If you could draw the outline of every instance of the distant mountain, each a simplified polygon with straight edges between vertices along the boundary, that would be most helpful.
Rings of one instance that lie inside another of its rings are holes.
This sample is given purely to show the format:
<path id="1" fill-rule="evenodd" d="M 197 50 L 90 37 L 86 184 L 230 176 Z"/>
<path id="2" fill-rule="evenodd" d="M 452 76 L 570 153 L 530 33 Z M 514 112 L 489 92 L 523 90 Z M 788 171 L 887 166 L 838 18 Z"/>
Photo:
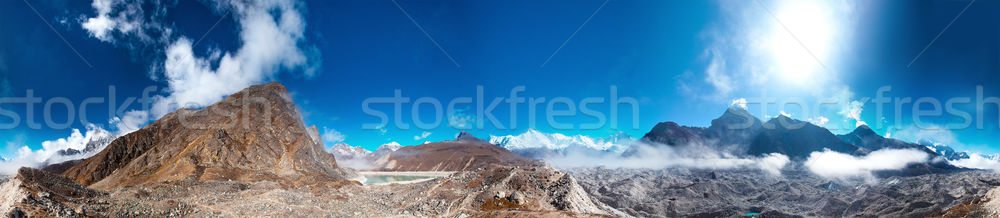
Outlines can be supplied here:
<path id="1" fill-rule="evenodd" d="M 109 144 L 118 137 L 118 136 L 102 129 L 93 129 L 93 131 L 89 131 L 86 139 L 87 141 L 82 148 L 68 148 L 56 151 L 56 153 L 48 158 L 42 165 L 42 168 L 47 168 L 51 172 L 61 172 L 78 163 L 82 162 L 82 160 L 96 154 L 105 148 Z"/>
<path id="2" fill-rule="evenodd" d="M 934 152 L 947 159 L 952 161 L 957 160 L 970 158 L 970 154 L 966 152 L 957 152 L 951 147 L 947 145 L 940 143 L 934 142 L 927 140 L 919 140 L 918 143 L 919 144 Z"/>
<path id="3" fill-rule="evenodd" d="M 723 152 L 740 155 L 747 154 L 749 145 L 754 137 L 761 132 L 763 123 L 744 109 L 736 107 L 729 107 L 721 116 L 711 121 L 711 125 L 707 128 L 683 126 L 673 122 L 662 122 L 653 127 L 641 140 L 649 142 L 653 145 L 684 146 L 684 145 L 701 146 Z M 637 152 L 634 148 L 624 153 L 629 156 Z"/>
<path id="4" fill-rule="evenodd" d="M 404 146 L 385 156 L 377 159 L 374 163 L 377 169 L 385 171 L 459 171 L 475 169 L 488 166 L 492 164 L 507 164 L 530 163 L 530 159 L 515 154 L 501 147 L 486 143 L 481 143 L 475 140 L 458 140 L 429 143 L 413 146 Z M 464 139 L 472 139 L 467 137 Z"/>
<path id="5" fill-rule="evenodd" d="M 64 175 L 79 183 L 92 188 L 104 190 L 162 182 L 179 181 L 231 180 L 238 181 L 275 181 L 281 184 L 294 186 L 341 180 L 355 176 L 353 171 L 341 168 L 337 163 L 334 156 L 325 152 L 315 127 L 307 128 L 285 87 L 277 82 L 249 87 L 201 110 L 179 109 L 140 129 L 116 139 L 99 153 L 65 171 Z"/>
<path id="6" fill-rule="evenodd" d="M 676 146 L 692 144 L 704 144 L 705 142 L 703 134 L 705 129 L 696 127 L 681 126 L 674 122 L 661 122 L 654 126 L 651 131 L 650 131 L 642 137 L 642 140 L 660 143 L 665 145 Z"/>
<path id="7" fill-rule="evenodd" d="M 368 151 L 364 149 L 359 146 L 351 146 L 345 143 L 337 143 L 328 150 L 332 154 L 336 157 L 339 162 L 339 160 L 356 159 L 368 159 L 372 156 L 372 152 Z"/>
<path id="8" fill-rule="evenodd" d="M 472 142 L 485 144 L 489 144 L 491 143 L 487 141 L 476 137 L 467 132 L 463 131 L 456 137 L 455 141 L 459 141 Z"/>
<path id="9" fill-rule="evenodd" d="M 391 143 L 384 144 L 377 148 L 371 155 L 372 155 L 371 160 L 376 160 L 385 156 L 403 147 L 399 143 L 395 142 L 391 142 Z"/>
<path id="10" fill-rule="evenodd" d="M 752 155 L 761 155 L 771 153 L 780 153 L 788 156 L 793 159 L 805 160 L 812 152 L 823 151 L 827 149 L 837 152 L 849 154 L 863 154 L 864 150 L 862 150 L 858 147 L 844 142 L 828 130 L 808 122 L 793 119 L 783 115 L 772 119 L 762 125 L 762 130 L 751 141 L 748 148 L 747 154 Z"/>
<path id="11" fill-rule="evenodd" d="M 843 141 L 870 151 L 874 151 L 884 149 L 916 149 L 927 153 L 933 157 L 942 156 L 942 155 L 927 147 L 927 146 L 905 142 L 900 140 L 882 137 L 876 133 L 867 125 L 861 125 L 851 132 L 847 134 L 836 136 Z M 949 148 L 945 148 L 953 153 L 954 151 Z"/>
<path id="12" fill-rule="evenodd" d="M 525 157 L 536 159 L 540 159 L 563 155 L 567 152 L 586 152 L 609 153 L 619 154 L 625 151 L 628 147 L 635 139 L 626 133 L 622 132 L 603 138 L 597 138 L 580 135 L 569 136 L 556 133 L 545 133 L 532 129 L 530 129 L 519 135 L 490 136 L 489 143 L 498 146 Z"/>
<path id="13" fill-rule="evenodd" d="M 720 117 L 711 121 L 711 126 L 705 129 L 703 135 L 707 138 L 715 139 L 719 147 L 733 147 L 732 151 L 745 152 L 750 141 L 763 127 L 763 122 L 743 109 L 735 107 L 729 107 Z"/>

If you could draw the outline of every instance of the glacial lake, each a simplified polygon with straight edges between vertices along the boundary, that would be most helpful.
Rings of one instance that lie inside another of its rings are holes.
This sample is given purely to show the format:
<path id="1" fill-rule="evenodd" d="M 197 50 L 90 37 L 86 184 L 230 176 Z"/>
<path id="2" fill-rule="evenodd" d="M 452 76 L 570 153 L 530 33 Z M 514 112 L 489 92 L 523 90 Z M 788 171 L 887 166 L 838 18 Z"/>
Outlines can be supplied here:
<path id="1" fill-rule="evenodd" d="M 432 179 L 446 176 L 451 174 L 451 172 L 359 172 L 364 177 L 363 184 L 376 184 L 395 183 L 418 182 Z"/>

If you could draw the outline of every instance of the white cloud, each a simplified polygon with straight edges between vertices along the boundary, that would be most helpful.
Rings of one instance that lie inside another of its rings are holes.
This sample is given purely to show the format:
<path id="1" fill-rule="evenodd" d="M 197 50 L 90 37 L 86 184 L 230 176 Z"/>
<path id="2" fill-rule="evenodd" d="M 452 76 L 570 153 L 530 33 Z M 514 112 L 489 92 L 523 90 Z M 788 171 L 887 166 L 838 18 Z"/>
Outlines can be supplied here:
<path id="1" fill-rule="evenodd" d="M 450 126 L 457 129 L 468 129 L 472 128 L 472 126 L 476 121 L 476 116 L 464 113 L 465 110 L 461 109 L 455 109 L 452 113 L 448 115 L 448 121 Z"/>
<path id="2" fill-rule="evenodd" d="M 299 73 L 307 78 L 313 77 L 319 66 L 319 51 L 305 43 L 305 20 L 301 11 L 305 4 L 296 0 L 247 1 L 225 0 L 214 1 L 205 3 L 219 14 L 231 14 L 238 31 L 240 47 L 232 51 L 214 49 L 204 56 L 195 53 L 191 37 L 173 34 L 173 28 L 162 24 L 168 8 L 174 8 L 161 2 L 129 2 L 118 0 L 97 0 L 92 4 L 97 16 L 81 20 L 81 26 L 95 38 L 116 45 L 123 44 L 132 50 L 138 57 L 155 56 L 151 74 L 152 79 L 165 81 L 168 87 L 163 94 L 155 97 L 151 108 L 146 111 L 134 111 L 112 121 L 120 131 L 132 131 L 151 120 L 183 107 L 203 107 L 219 101 L 224 97 L 251 85 L 273 80 L 279 72 Z M 154 36 L 147 33 L 159 34 Z"/>
<path id="3" fill-rule="evenodd" d="M 737 106 L 745 110 L 747 109 L 747 99 L 743 98 L 740 98 L 733 100 L 730 106 Z"/>
<path id="4" fill-rule="evenodd" d="M 86 153 L 70 156 L 62 156 L 57 153 L 62 150 L 72 149 L 80 151 L 84 150 L 88 143 L 99 140 L 110 142 L 108 139 L 118 136 L 92 124 L 87 126 L 87 130 L 84 134 L 78 129 L 72 129 L 71 133 L 68 137 L 42 142 L 42 149 L 34 150 L 23 144 L 23 140 L 11 142 L 7 142 L 8 147 L 20 146 L 17 152 L 17 156 L 9 159 L 0 163 L 0 174 L 9 175 L 16 173 L 18 168 L 23 167 L 28 167 L 39 168 L 46 164 L 57 163 L 69 160 L 86 158 L 95 154 L 101 150 L 107 144 L 102 144 L 96 149 Z"/>
<path id="5" fill-rule="evenodd" d="M 867 125 L 866 122 L 862 121 L 861 116 L 862 111 L 864 103 L 860 101 L 850 101 L 848 104 L 844 105 L 844 107 L 839 113 L 849 119 L 855 121 L 855 127 L 859 127 L 863 125 Z"/>
<path id="6" fill-rule="evenodd" d="M 779 110 L 779 115 L 782 116 L 791 118 L 792 117 L 791 114 L 784 112 L 786 111 L 781 110 L 780 112 Z"/>
<path id="7" fill-rule="evenodd" d="M 995 154 L 991 159 L 981 154 L 977 153 L 972 153 L 968 159 L 961 159 L 948 162 L 956 166 L 969 168 L 980 169 L 992 170 L 996 171 L 1000 170 L 1000 159 Z"/>
<path id="8" fill-rule="evenodd" d="M 322 135 L 323 140 L 332 144 L 337 144 L 342 142 L 346 139 L 346 135 L 345 135 L 334 129 L 329 129 L 324 127 L 324 131 Z"/>
<path id="9" fill-rule="evenodd" d="M 706 75 L 705 81 L 712 85 L 715 89 L 717 96 L 726 96 L 733 91 L 734 87 L 733 81 L 730 76 L 726 73 L 725 64 L 725 59 L 721 58 L 716 52 L 712 52 L 711 55 L 712 57 L 708 66 L 705 71 Z"/>
<path id="10" fill-rule="evenodd" d="M 132 110 L 127 112 L 123 117 L 114 117 L 110 122 L 116 129 L 118 135 L 124 135 L 135 131 L 139 129 L 146 124 L 150 119 L 148 111 Z"/>
<path id="11" fill-rule="evenodd" d="M 858 179 L 870 182 L 874 182 L 875 178 L 872 173 L 873 171 L 884 170 L 898 170 L 903 168 L 912 163 L 920 163 L 928 161 L 929 155 L 922 151 L 914 149 L 882 149 L 870 153 L 864 156 L 854 156 L 829 150 L 818 152 L 812 152 L 804 164 L 811 172 L 822 177 L 833 178 L 848 180 Z"/>
<path id="12" fill-rule="evenodd" d="M 565 155 L 545 159 L 546 162 L 558 167 L 572 168 L 577 167 L 592 167 L 601 166 L 611 168 L 632 168 L 651 169 L 674 168 L 712 169 L 730 169 L 743 168 L 758 169 L 772 175 L 780 175 L 781 171 L 791 160 L 785 155 L 777 153 L 768 154 L 758 157 L 743 158 L 716 151 L 702 145 L 668 146 L 647 144 L 641 141 L 635 141 L 632 145 L 636 151 L 634 156 L 623 156 L 611 153 L 570 152 Z"/>
<path id="13" fill-rule="evenodd" d="M 819 116 L 815 118 L 810 118 L 809 117 L 808 122 L 814 123 L 813 124 L 818 126 L 822 126 L 829 122 L 829 119 L 823 116 Z"/>
<path id="14" fill-rule="evenodd" d="M 84 29 L 93 37 L 105 42 L 114 43 L 121 41 L 130 41 L 145 44 L 158 43 L 162 43 L 170 37 L 173 30 L 159 23 L 161 19 L 166 16 L 166 9 L 172 6 L 159 2 L 127 1 L 119 0 L 94 0 L 91 5 L 95 11 L 96 17 L 81 18 L 80 25 Z M 142 45 L 126 43 L 125 46 L 132 48 L 141 48 Z"/>
<path id="15" fill-rule="evenodd" d="M 111 20 L 110 15 L 112 8 L 112 0 L 95 0 L 92 2 L 92 6 L 97 12 L 97 17 L 87 18 L 85 22 L 81 23 L 81 26 L 89 32 L 94 37 L 106 42 L 110 42 L 112 39 L 110 35 L 110 32 L 114 31 L 116 25 L 116 21 Z"/>
<path id="16" fill-rule="evenodd" d="M 414 140 L 421 140 L 427 138 L 430 134 L 431 136 L 431 132 L 424 131 L 419 135 L 414 136 Z"/>

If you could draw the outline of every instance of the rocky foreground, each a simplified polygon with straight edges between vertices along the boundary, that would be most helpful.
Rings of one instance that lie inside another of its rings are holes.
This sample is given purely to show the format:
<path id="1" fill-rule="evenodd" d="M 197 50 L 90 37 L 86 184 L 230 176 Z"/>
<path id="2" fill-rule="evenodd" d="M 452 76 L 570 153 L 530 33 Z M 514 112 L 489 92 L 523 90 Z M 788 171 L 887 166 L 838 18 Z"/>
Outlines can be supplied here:
<path id="1" fill-rule="evenodd" d="M 261 216 L 324 217 L 389 217 L 393 216 L 448 217 L 476 216 L 489 217 L 555 216 L 560 217 L 623 217 L 628 215 L 605 205 L 586 193 L 573 177 L 543 165 L 508 166 L 492 165 L 424 182 L 405 184 L 363 185 L 349 179 L 321 185 L 290 187 L 271 181 L 252 181 L 167 182 L 102 191 L 87 188 L 62 176 L 31 168 L 22 168 L 17 176 L 0 185 L 0 206 L 10 217 L 29 216 L 77 217 L 152 217 L 211 216 L 238 217 Z"/>
<path id="2" fill-rule="evenodd" d="M 941 216 L 951 209 L 963 204 L 985 205 L 972 201 L 985 195 L 1000 184 L 1000 174 L 982 171 L 967 171 L 943 174 L 930 174 L 900 177 L 893 176 L 879 179 L 875 183 L 841 181 L 822 178 L 801 170 L 784 170 L 780 176 L 772 175 L 751 169 L 713 170 L 685 169 L 631 169 L 580 168 L 563 170 L 575 176 L 583 188 L 594 197 L 610 206 L 634 216 L 647 217 L 733 217 L 751 214 L 780 217 L 874 217 L 878 216 L 901 217 L 918 217 Z M 989 213 L 955 213 L 951 215 L 979 217 Z M 990 207 L 977 207 L 982 211 Z"/>

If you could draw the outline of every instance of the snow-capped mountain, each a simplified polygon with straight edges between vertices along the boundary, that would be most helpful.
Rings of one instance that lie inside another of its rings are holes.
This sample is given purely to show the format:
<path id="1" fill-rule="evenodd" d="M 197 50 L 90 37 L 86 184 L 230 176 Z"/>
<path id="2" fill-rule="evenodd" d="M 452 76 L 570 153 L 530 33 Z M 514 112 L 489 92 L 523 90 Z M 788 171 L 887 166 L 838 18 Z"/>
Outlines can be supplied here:
<path id="1" fill-rule="evenodd" d="M 946 159 L 954 161 L 955 160 L 966 159 L 970 158 L 969 152 L 959 152 L 955 150 L 951 147 L 945 144 L 928 140 L 918 140 L 918 144 L 922 145 L 926 147 L 932 151 L 939 154 Z"/>
<path id="2" fill-rule="evenodd" d="M 57 151 L 45 161 L 42 165 L 56 164 L 67 161 L 87 158 L 96 154 L 102 150 L 108 145 L 115 140 L 118 136 L 106 130 L 94 127 L 88 127 L 87 134 L 83 137 L 81 142 L 73 142 L 70 140 L 64 141 L 57 141 L 54 143 L 63 145 L 67 147 Z M 42 146 L 46 146 L 44 142 Z"/>
<path id="3" fill-rule="evenodd" d="M 384 144 L 377 148 L 372 154 L 372 160 L 374 160 L 378 159 L 395 151 L 402 147 L 399 143 L 395 142 L 389 142 L 391 143 Z"/>
<path id="4" fill-rule="evenodd" d="M 605 138 L 597 138 L 580 135 L 569 136 L 557 133 L 545 133 L 532 129 L 530 129 L 520 135 L 490 136 L 489 143 L 499 146 L 516 153 L 532 158 L 540 158 L 550 155 L 559 154 L 574 149 L 581 149 L 593 151 L 620 153 L 624 152 L 634 140 L 631 136 L 624 132 L 620 132 Z"/>
<path id="5" fill-rule="evenodd" d="M 390 142 L 392 143 L 383 144 L 373 152 L 364 149 L 360 146 L 354 146 L 344 143 L 338 143 L 328 149 L 328 152 L 334 155 L 338 161 L 345 160 L 358 160 L 373 161 L 401 148 L 402 146 L 396 142 Z"/>
<path id="6" fill-rule="evenodd" d="M 364 149 L 359 146 L 352 146 L 348 144 L 344 143 L 337 143 L 328 150 L 332 154 L 339 160 L 352 159 L 366 159 L 373 153 Z"/>

